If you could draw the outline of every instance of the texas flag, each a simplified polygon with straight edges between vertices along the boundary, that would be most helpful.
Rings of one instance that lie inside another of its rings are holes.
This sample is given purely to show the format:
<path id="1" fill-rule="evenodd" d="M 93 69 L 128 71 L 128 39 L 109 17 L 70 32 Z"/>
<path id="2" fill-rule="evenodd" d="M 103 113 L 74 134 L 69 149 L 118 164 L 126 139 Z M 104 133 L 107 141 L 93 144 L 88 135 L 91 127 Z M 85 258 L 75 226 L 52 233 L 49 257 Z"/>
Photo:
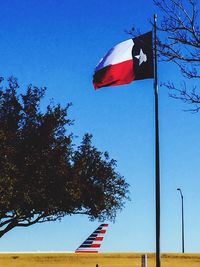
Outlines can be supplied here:
<path id="1" fill-rule="evenodd" d="M 118 44 L 108 51 L 104 58 L 102 58 L 96 67 L 95 72 L 93 76 L 93 84 L 95 89 L 108 86 L 113 86 L 126 84 L 130 83 L 135 80 L 140 80 L 154 77 L 153 60 L 152 37 L 152 31 L 132 39 L 130 39 Z"/>

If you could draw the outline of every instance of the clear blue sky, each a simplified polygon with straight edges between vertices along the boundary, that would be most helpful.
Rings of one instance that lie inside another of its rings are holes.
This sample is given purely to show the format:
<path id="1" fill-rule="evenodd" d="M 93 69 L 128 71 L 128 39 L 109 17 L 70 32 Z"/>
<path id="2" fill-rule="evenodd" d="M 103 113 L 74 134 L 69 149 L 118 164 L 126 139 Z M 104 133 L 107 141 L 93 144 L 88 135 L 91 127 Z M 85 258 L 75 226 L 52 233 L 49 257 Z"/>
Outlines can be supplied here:
<path id="1" fill-rule="evenodd" d="M 115 44 L 129 38 L 125 31 L 134 25 L 143 32 L 149 31 L 151 27 L 148 21 L 156 11 L 151 0 L 142 0 L 138 1 L 128 0 L 124 1 L 108 0 L 65 0 L 25 1 L 9 0 L 1 2 L 0 31 L 0 75 L 7 77 L 14 74 L 24 87 L 30 83 L 39 86 L 47 86 L 47 92 L 44 105 L 52 98 L 57 102 L 64 104 L 70 102 L 74 103 L 69 116 L 76 121 L 72 128 L 73 132 L 80 137 L 76 139 L 77 144 L 85 132 L 93 133 L 93 142 L 101 151 L 109 151 L 111 157 L 118 161 L 117 170 L 126 177 L 131 186 L 130 190 L 132 199 L 118 215 L 115 224 L 111 223 L 101 251 L 155 251 L 155 206 L 154 147 L 154 123 L 153 80 L 140 81 L 124 86 L 106 88 L 95 92 L 92 85 L 92 75 L 95 66 L 103 55 Z M 185 203 L 185 252 L 200 252 L 200 247 L 200 215 L 199 211 L 200 201 L 200 169 L 199 158 L 200 144 L 199 140 L 200 122 L 199 114 L 193 114 L 183 111 L 187 106 L 168 97 L 167 88 L 161 87 L 159 91 L 160 97 L 160 134 L 161 156 L 161 252 L 179 252 L 181 248 L 181 206 L 180 195 L 175 188 L 180 187 L 183 191 Z M 0 251 L 72 251 L 98 226 L 98 222 L 90 222 L 87 217 L 81 216 L 66 217 L 60 222 L 52 222 L 13 230 L 0 240 Z M 179 81 L 181 77 L 171 64 L 159 63 L 159 82 L 170 80 Z"/>

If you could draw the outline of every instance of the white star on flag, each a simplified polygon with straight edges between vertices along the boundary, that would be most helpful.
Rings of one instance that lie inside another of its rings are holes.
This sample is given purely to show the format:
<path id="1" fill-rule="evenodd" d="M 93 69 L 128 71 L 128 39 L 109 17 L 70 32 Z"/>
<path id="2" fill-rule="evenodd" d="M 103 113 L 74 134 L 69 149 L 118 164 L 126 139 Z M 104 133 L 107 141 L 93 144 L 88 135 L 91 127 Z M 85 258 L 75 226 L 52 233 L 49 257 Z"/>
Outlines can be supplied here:
<path id="1" fill-rule="evenodd" d="M 146 54 L 143 53 L 142 49 L 140 49 L 140 54 L 136 56 L 135 56 L 139 61 L 139 66 L 144 62 L 148 61 L 147 60 L 147 58 Z"/>

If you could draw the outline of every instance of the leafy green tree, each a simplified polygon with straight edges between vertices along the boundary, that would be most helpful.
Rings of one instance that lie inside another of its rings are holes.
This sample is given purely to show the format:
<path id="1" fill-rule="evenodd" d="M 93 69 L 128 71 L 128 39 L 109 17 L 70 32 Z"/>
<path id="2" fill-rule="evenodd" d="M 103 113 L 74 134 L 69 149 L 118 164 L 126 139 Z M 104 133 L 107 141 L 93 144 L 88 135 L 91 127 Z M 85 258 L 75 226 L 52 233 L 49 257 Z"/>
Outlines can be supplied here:
<path id="1" fill-rule="evenodd" d="M 48 104 L 44 113 L 40 108 L 41 101 L 45 94 L 45 88 L 40 88 L 29 85 L 25 93 L 19 95 L 17 92 L 19 85 L 17 79 L 12 77 L 5 81 L 2 77 L 0 80 L 1 87 L 0 88 L 0 237 L 15 227 L 26 227 L 38 223 L 58 220 L 66 215 L 81 214 L 85 214 L 92 220 L 97 219 L 102 220 L 106 219 L 115 220 L 116 212 L 124 206 L 124 202 L 128 197 L 128 185 L 120 174 L 116 172 L 116 161 L 109 158 L 108 153 L 103 153 L 99 151 L 93 146 L 91 140 L 93 136 L 86 134 L 83 138 L 80 146 L 76 147 L 73 143 L 73 135 L 69 131 L 69 126 L 73 123 L 68 117 L 68 111 L 70 104 L 63 108 L 59 105 Z"/>

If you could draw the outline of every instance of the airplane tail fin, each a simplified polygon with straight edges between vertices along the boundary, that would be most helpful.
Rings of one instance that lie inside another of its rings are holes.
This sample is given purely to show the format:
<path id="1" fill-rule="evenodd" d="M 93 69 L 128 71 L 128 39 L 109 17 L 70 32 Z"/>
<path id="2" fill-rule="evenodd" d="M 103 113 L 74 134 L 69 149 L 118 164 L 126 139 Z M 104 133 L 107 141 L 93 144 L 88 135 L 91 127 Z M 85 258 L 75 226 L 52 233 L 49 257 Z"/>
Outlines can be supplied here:
<path id="1" fill-rule="evenodd" d="M 108 226 L 108 224 L 102 224 L 84 241 L 75 251 L 75 253 L 98 253 L 98 252 L 100 248 L 105 234 Z"/>

